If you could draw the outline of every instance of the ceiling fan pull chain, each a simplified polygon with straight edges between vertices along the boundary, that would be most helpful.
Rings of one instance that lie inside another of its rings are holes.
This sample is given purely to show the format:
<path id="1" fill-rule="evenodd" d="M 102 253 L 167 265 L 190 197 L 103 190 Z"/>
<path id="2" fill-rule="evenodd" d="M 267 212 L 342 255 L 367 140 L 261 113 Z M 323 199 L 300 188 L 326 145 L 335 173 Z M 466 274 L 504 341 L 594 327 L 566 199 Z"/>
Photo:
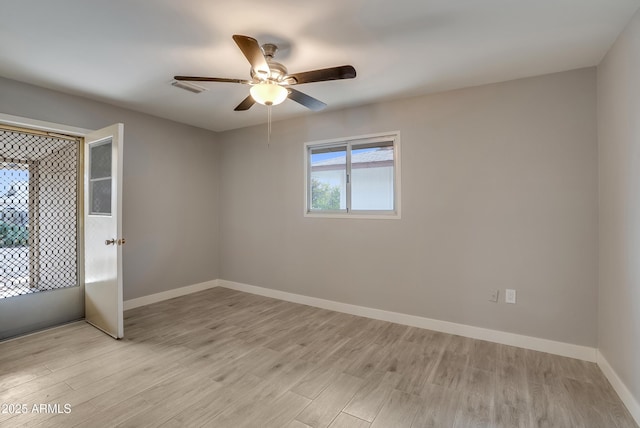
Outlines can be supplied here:
<path id="1" fill-rule="evenodd" d="M 267 106 L 268 118 L 268 148 L 270 148 L 271 128 L 272 116 L 272 112 L 271 110 L 272 106 L 270 105 Z"/>

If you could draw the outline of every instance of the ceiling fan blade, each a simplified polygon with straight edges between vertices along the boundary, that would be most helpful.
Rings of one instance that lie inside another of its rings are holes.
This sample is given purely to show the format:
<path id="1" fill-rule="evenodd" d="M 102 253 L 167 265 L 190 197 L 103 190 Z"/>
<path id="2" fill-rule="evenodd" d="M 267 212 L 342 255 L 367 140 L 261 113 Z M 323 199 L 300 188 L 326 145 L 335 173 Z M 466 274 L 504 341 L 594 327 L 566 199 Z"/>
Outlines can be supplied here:
<path id="1" fill-rule="evenodd" d="M 246 84 L 250 84 L 252 82 L 248 80 L 239 79 L 219 78 L 211 77 L 189 76 L 174 76 L 174 79 L 178 81 L 188 81 L 211 82 L 234 83 Z"/>
<path id="2" fill-rule="evenodd" d="M 354 67 L 350 65 L 340 66 L 292 74 L 286 77 L 295 79 L 295 84 L 299 84 L 324 81 L 325 81 L 356 78 L 356 71 Z"/>
<path id="3" fill-rule="evenodd" d="M 254 71 L 263 77 L 268 77 L 270 73 L 270 68 L 258 43 L 255 38 L 241 35 L 233 35 L 233 39 L 236 43 L 251 65 Z"/>
<path id="4" fill-rule="evenodd" d="M 255 100 L 249 95 L 233 110 L 236 111 L 245 111 L 249 109 L 255 104 Z"/>
<path id="5" fill-rule="evenodd" d="M 288 88 L 289 94 L 288 98 L 314 111 L 319 111 L 325 108 L 327 105 L 323 102 L 306 94 L 291 88 Z"/>

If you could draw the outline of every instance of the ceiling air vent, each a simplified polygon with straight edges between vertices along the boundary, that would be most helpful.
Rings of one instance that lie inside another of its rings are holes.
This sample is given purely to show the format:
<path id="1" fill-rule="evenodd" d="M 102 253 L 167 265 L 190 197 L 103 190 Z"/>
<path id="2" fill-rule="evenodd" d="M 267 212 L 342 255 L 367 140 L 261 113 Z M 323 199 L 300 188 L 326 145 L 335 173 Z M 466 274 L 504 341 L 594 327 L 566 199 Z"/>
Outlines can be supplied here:
<path id="1" fill-rule="evenodd" d="M 198 94 L 207 90 L 206 88 L 200 86 L 190 82 L 179 81 L 173 80 L 171 83 L 172 86 L 183 89 L 190 92 Z"/>

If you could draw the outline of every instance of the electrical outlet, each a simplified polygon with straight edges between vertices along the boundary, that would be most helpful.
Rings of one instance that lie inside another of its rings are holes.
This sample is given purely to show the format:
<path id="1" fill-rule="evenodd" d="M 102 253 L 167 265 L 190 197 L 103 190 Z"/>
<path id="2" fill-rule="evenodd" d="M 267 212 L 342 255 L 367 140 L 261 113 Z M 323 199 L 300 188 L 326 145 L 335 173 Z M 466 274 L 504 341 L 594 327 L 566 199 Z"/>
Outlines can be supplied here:
<path id="1" fill-rule="evenodd" d="M 492 290 L 489 300 L 489 301 L 494 302 L 498 302 L 499 294 L 499 290 L 495 289 L 497 290 Z"/>
<path id="2" fill-rule="evenodd" d="M 506 289 L 505 292 L 505 302 L 508 303 L 515 304 L 516 302 L 516 290 L 514 289 Z"/>

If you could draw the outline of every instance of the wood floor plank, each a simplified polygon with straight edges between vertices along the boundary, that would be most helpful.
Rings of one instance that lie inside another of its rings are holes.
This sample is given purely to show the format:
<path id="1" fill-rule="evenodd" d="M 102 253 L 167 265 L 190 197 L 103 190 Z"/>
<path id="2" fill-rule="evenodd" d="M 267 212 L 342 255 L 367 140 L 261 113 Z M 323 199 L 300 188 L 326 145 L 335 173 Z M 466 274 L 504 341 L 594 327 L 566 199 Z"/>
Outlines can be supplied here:
<path id="1" fill-rule="evenodd" d="M 153 427 L 158 426 L 172 418 L 176 413 L 177 409 L 183 409 L 205 394 L 209 394 L 221 388 L 222 384 L 214 381 L 210 378 L 203 376 L 201 372 L 190 368 L 186 368 L 169 378 L 145 390 L 136 396 L 140 398 L 145 408 L 124 419 L 122 423 L 116 425 L 120 427 Z M 106 413 L 118 411 L 119 406 L 117 405 L 104 411 Z M 171 407 L 165 404 L 171 402 Z"/>
<path id="2" fill-rule="evenodd" d="M 310 426 L 296 420 L 292 420 L 287 426 L 286 424 L 286 428 L 311 428 Z"/>
<path id="3" fill-rule="evenodd" d="M 264 428 L 281 428 L 291 421 L 306 407 L 311 403 L 310 399 L 289 391 L 288 391 L 273 403 L 263 409 L 263 414 L 254 419 L 254 425 L 247 426 L 260 426 Z"/>
<path id="4" fill-rule="evenodd" d="M 380 366 L 384 366 L 384 363 L 390 351 L 388 348 L 374 343 L 369 343 L 364 346 L 358 356 L 352 355 L 351 362 L 345 370 L 345 373 L 364 379 L 368 377 L 372 373 L 377 370 Z"/>
<path id="5" fill-rule="evenodd" d="M 145 347 L 127 346 L 107 353 L 98 358 L 87 360 L 54 373 L 53 377 L 63 379 L 71 387 L 76 390 L 88 385 L 99 382 L 103 379 L 135 366 L 149 360 L 149 349 Z M 163 352 L 165 348 L 159 347 L 157 352 Z"/>
<path id="6" fill-rule="evenodd" d="M 467 368 L 466 364 L 457 362 L 456 359 L 449 359 L 447 355 L 443 355 L 437 365 L 433 370 L 429 378 L 428 382 L 433 384 L 442 386 L 448 388 L 457 388 L 464 384 L 463 383 L 465 378 L 465 372 Z"/>
<path id="7" fill-rule="evenodd" d="M 392 364 L 387 370 L 399 372 L 399 380 L 396 389 L 409 393 L 419 395 L 431 377 L 437 365 L 439 364 L 443 350 L 442 348 L 434 348 L 429 345 L 420 344 L 402 341 L 393 347 L 392 355 L 397 357 L 395 361 L 395 368 Z"/>
<path id="8" fill-rule="evenodd" d="M 14 370 L 16 371 L 9 371 L 3 374 L 0 374 L 0 399 L 5 399 L 7 398 L 2 394 L 9 389 L 11 389 L 29 382 L 53 372 L 43 364 L 41 365 L 30 366 L 28 362 L 23 361 L 23 365 L 21 370 L 19 365 Z"/>
<path id="9" fill-rule="evenodd" d="M 257 404 L 261 407 L 250 417 L 242 417 L 242 420 L 238 427 L 254 427 L 259 426 L 262 428 L 281 428 L 294 419 L 297 415 L 313 401 L 290 391 L 289 390 L 275 400 Z"/>
<path id="10" fill-rule="evenodd" d="M 361 387 L 364 381 L 360 378 L 343 373 L 333 382 L 302 412 L 296 418 L 297 420 L 315 428 L 327 427 L 333 420 L 344 408 Z"/>
<path id="11" fill-rule="evenodd" d="M 496 377 L 494 372 L 471 367 L 467 367 L 464 373 L 465 377 L 463 381 L 463 387 L 466 392 L 475 394 L 490 398 L 493 400 L 496 384 Z"/>
<path id="12" fill-rule="evenodd" d="M 593 363 L 315 308 L 218 287 L 125 312 L 125 338 L 117 342 L 85 323 L 76 323 L 10 341 L 0 342 L 0 402 L 58 405 L 68 403 L 73 407 L 71 414 L 37 413 L 22 415 L 0 414 L 0 427 L 34 426 L 51 427 L 95 426 L 114 427 L 293 427 L 453 427 L 532 427 L 639 428 L 599 368 Z"/>
<path id="13" fill-rule="evenodd" d="M 494 424 L 496 428 L 528 428 L 530 422 L 528 414 L 520 409 L 504 404 L 496 404 L 494 407 Z"/>
<path id="14" fill-rule="evenodd" d="M 328 428 L 370 428 L 370 423 L 353 416 L 345 413 L 341 413 L 334 420 Z"/>
<path id="15" fill-rule="evenodd" d="M 215 418 L 225 410 L 235 403 L 242 403 L 244 397 L 249 396 L 252 390 L 261 384 L 262 380 L 253 375 L 247 374 L 239 379 L 235 382 L 217 389 L 214 389 L 203 394 L 200 398 L 190 405 L 176 411 L 176 415 L 159 426 L 164 427 L 180 427 L 203 426 Z"/>
<path id="16" fill-rule="evenodd" d="M 500 362 L 507 365 L 511 365 L 517 367 L 525 367 L 526 349 L 511 346 L 502 344 L 497 344 L 497 357 Z"/>
<path id="17" fill-rule="evenodd" d="M 389 427 L 400 428 L 410 428 L 418 411 L 422 404 L 422 398 L 416 395 L 410 394 L 396 390 L 394 390 L 390 395 L 388 399 L 371 425 L 371 428 L 385 428 Z"/>
<path id="18" fill-rule="evenodd" d="M 292 387 L 292 391 L 314 400 L 326 387 L 337 379 L 343 371 L 339 364 L 331 363 L 324 363 L 319 365 L 318 365 L 304 376 L 297 384 Z"/>
<path id="19" fill-rule="evenodd" d="M 453 427 L 458 428 L 487 427 L 494 426 L 493 397 L 481 395 L 470 391 L 464 391 L 462 395 L 462 399 L 458 408 Z"/>
<path id="20" fill-rule="evenodd" d="M 300 382 L 312 369 L 313 365 L 306 361 L 298 359 L 288 355 L 284 354 L 277 360 L 267 368 L 260 372 L 254 373 L 275 387 L 282 391 L 288 391 Z"/>
<path id="21" fill-rule="evenodd" d="M 561 391 L 556 390 L 554 395 L 548 386 L 542 383 L 534 383 L 532 382 L 528 384 L 531 403 L 530 408 L 530 426 L 535 427 L 549 427 L 580 426 L 580 421 L 576 420 L 576 409 L 572 409 L 565 407 L 566 400 Z M 535 380 L 540 380 L 545 378 L 538 378 Z"/>
<path id="22" fill-rule="evenodd" d="M 72 390 L 64 381 L 43 389 L 35 391 L 29 394 L 23 395 L 14 395 L 13 399 L 10 398 L 6 399 L 0 398 L 0 404 L 5 403 L 9 404 L 14 403 L 24 403 L 30 405 L 37 403 L 48 403 Z M 15 416 L 8 412 L 4 413 L 0 412 L 0 423 Z"/>
<path id="23" fill-rule="evenodd" d="M 527 350 L 525 352 L 525 364 L 527 379 L 530 382 L 537 384 L 545 384 L 557 382 L 559 379 L 559 370 L 557 362 L 553 355 L 545 353 Z"/>
<path id="24" fill-rule="evenodd" d="M 298 354 L 299 358 L 318 364 L 325 362 L 340 359 L 337 355 L 342 348 L 351 340 L 347 337 L 334 335 L 329 325 L 329 330 L 320 331 L 315 337 L 312 336 L 310 342 L 303 351 Z"/>
<path id="25" fill-rule="evenodd" d="M 36 416 L 44 416 L 44 419 L 39 419 L 37 423 L 35 422 L 26 424 L 25 427 L 36 427 L 41 428 L 62 427 L 66 428 L 75 426 L 79 423 L 86 420 L 96 413 L 95 407 L 89 402 L 84 402 L 76 406 L 72 406 L 71 414 L 41 414 Z"/>
<path id="26" fill-rule="evenodd" d="M 515 365 L 511 363 L 500 361 L 496 371 L 496 379 L 495 400 L 496 406 L 507 406 L 525 412 L 529 405 L 529 398 L 527 388 L 527 380 L 524 365 Z"/>
<path id="27" fill-rule="evenodd" d="M 121 349 L 125 344 L 114 340 L 105 334 L 103 336 L 97 337 L 89 341 L 82 342 L 72 345 L 67 345 L 66 350 L 70 353 L 64 358 L 58 358 L 46 361 L 46 365 L 50 370 L 55 371 L 78 364 L 78 363 L 94 359 L 115 350 Z"/>
<path id="28" fill-rule="evenodd" d="M 498 344 L 480 340 L 475 340 L 472 345 L 472 348 L 470 352 L 469 362 L 469 366 L 486 371 L 494 372 L 497 368 L 498 354 Z"/>
<path id="29" fill-rule="evenodd" d="M 576 409 L 572 415 L 575 420 L 580 421 L 586 426 L 616 426 L 617 424 L 613 416 L 615 412 L 605 403 L 602 403 L 603 395 L 598 387 L 588 382 L 582 382 L 569 377 L 562 380 L 562 385 L 555 386 L 562 389 L 562 393 L 565 405 L 569 408 Z"/>
<path id="30" fill-rule="evenodd" d="M 454 336 L 447 334 L 430 330 L 423 329 L 415 327 L 410 327 L 407 331 L 404 337 L 404 340 L 420 345 L 426 350 L 432 351 L 435 350 L 442 352 Z"/>
<path id="31" fill-rule="evenodd" d="M 180 364 L 174 361 L 168 361 L 162 364 L 154 364 L 143 371 L 137 371 L 133 373 L 128 377 L 126 382 L 116 382 L 112 388 L 98 395 L 90 400 L 95 407 L 99 409 L 109 408 L 115 406 L 160 383 L 164 380 L 171 377 L 172 372 L 179 370 Z M 77 391 L 83 391 L 83 388 Z"/>
<path id="32" fill-rule="evenodd" d="M 77 424 L 73 424 L 72 427 L 85 428 L 89 428 L 111 426 L 116 426 L 153 407 L 153 405 L 146 400 L 141 395 L 137 395 L 114 406 L 101 410 L 97 409 L 89 415 L 82 421 Z"/>
<path id="33" fill-rule="evenodd" d="M 0 356 L 0 367 L 4 368 L 9 364 L 19 358 L 28 356 L 30 357 L 39 356 L 43 354 L 46 356 L 48 352 L 54 352 L 59 348 L 65 348 L 68 343 L 77 343 L 78 340 L 86 341 L 96 337 L 100 337 L 103 333 L 83 322 L 78 322 L 48 330 L 17 338 L 8 340 L 2 342 L 3 353 Z"/>
<path id="34" fill-rule="evenodd" d="M 426 384 L 421 393 L 422 403 L 412 424 L 412 428 L 430 428 L 453 427 L 458 408 L 462 399 L 462 393 L 459 389 L 443 387 L 438 385 L 430 384 Z"/>
<path id="35" fill-rule="evenodd" d="M 378 334 L 375 335 L 374 343 L 383 346 L 388 347 L 392 347 L 401 340 L 402 340 L 409 330 L 408 326 L 393 323 L 383 322 L 383 325 Z"/>
<path id="36" fill-rule="evenodd" d="M 269 381 L 265 380 L 260 380 L 262 381 L 244 395 L 242 400 L 237 400 L 233 402 L 215 417 L 207 422 L 207 426 L 226 427 L 233 427 L 256 426 L 256 420 L 264 421 L 270 416 L 281 417 L 281 413 L 286 411 L 286 407 L 289 406 L 298 408 L 298 412 L 308 404 L 309 400 L 289 391 L 284 391 L 276 385 Z"/>
<path id="37" fill-rule="evenodd" d="M 449 388 L 457 388 L 462 386 L 466 375 L 465 373 L 469 363 L 470 354 L 473 344 L 473 340 L 459 336 L 451 336 L 440 356 L 439 361 L 429 377 L 428 382 Z"/>
<path id="38" fill-rule="evenodd" d="M 360 419 L 368 422 L 372 422 L 395 388 L 399 380 L 399 373 L 391 372 L 377 372 L 375 375 L 370 377 L 365 384 L 354 396 L 344 409 L 343 412 L 347 413 Z"/>

